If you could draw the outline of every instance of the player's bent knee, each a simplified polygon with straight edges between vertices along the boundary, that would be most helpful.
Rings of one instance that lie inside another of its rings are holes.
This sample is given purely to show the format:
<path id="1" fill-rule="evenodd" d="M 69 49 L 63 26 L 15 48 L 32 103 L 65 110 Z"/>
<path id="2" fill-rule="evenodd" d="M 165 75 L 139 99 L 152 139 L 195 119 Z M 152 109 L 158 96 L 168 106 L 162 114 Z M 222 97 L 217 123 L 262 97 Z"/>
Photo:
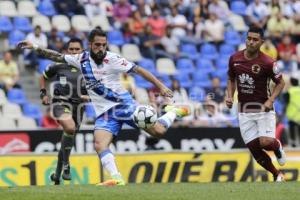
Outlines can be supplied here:
<path id="1" fill-rule="evenodd" d="M 75 127 L 71 126 L 67 127 L 63 130 L 68 134 L 71 135 L 74 135 L 76 130 Z"/>
<path id="2" fill-rule="evenodd" d="M 153 137 L 160 138 L 165 134 L 166 130 L 166 129 L 163 125 L 157 124 L 154 125 L 154 126 L 147 130 L 146 130 L 149 134 L 153 136 Z"/>
<path id="3" fill-rule="evenodd" d="M 259 143 L 261 147 L 264 147 L 269 145 L 272 139 L 273 138 L 268 138 L 262 137 L 260 138 L 259 139 Z"/>

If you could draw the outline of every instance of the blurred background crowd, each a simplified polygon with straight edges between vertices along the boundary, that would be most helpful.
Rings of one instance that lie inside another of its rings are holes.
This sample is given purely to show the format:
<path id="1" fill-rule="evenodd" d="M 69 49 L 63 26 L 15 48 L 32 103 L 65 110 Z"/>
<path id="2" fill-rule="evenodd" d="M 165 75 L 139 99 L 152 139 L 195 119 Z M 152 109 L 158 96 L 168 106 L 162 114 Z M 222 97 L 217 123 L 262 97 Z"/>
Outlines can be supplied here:
<path id="1" fill-rule="evenodd" d="M 244 48 L 247 29 L 250 24 L 265 28 L 265 42 L 260 50 L 277 60 L 278 65 L 283 74 L 286 81 L 286 86 L 281 96 L 275 102 L 278 120 L 277 133 L 278 137 L 287 135 L 291 137 L 293 146 L 299 145 L 300 123 L 300 105 L 298 109 L 299 114 L 292 116 L 286 115 L 286 107 L 292 102 L 300 101 L 300 97 L 289 94 L 290 88 L 299 88 L 300 36 L 300 1 L 295 0 L 161 0 L 12 0 L 0 0 L 0 103 L 0 129 L 52 127 L 58 127 L 47 110 L 42 107 L 39 98 L 39 87 L 38 78 L 51 62 L 39 56 L 32 51 L 19 52 L 16 48 L 16 43 L 26 38 L 42 47 L 64 52 L 66 42 L 73 37 L 77 37 L 83 40 L 84 46 L 88 49 L 87 33 L 93 28 L 98 27 L 107 32 L 110 51 L 119 53 L 129 60 L 149 70 L 174 91 L 174 99 L 176 103 L 190 105 L 194 114 L 176 122 L 174 127 L 238 127 L 236 105 L 232 110 L 228 110 L 224 104 L 224 97 L 226 93 L 227 69 L 229 56 L 236 51 Z M 165 101 L 159 94 L 158 89 L 138 76 L 123 74 L 121 79 L 125 87 L 134 95 L 138 102 L 145 104 L 151 104 L 159 109 Z M 84 124 L 91 124 L 96 117 L 92 108 L 89 104 L 86 108 Z"/>

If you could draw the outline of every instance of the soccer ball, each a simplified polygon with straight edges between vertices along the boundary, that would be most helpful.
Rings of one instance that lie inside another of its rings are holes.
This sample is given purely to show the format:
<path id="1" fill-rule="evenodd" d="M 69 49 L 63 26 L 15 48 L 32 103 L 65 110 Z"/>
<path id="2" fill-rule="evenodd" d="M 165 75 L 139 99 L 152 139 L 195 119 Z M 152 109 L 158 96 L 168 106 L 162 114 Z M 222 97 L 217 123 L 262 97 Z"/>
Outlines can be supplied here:
<path id="1" fill-rule="evenodd" d="M 155 109 L 151 106 L 147 105 L 138 105 L 133 115 L 135 123 L 136 123 L 139 128 L 144 128 L 142 129 L 149 128 L 154 125 L 157 119 L 157 113 Z"/>

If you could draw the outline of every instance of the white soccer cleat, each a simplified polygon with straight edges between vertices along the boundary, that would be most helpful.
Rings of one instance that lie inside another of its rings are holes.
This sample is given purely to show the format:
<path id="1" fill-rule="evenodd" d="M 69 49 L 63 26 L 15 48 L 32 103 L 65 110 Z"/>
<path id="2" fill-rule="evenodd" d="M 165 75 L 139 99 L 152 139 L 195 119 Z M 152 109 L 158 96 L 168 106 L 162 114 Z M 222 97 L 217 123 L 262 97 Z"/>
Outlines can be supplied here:
<path id="1" fill-rule="evenodd" d="M 277 161 L 281 167 L 282 166 L 285 165 L 286 161 L 286 155 L 280 142 L 278 141 L 280 144 L 280 146 L 278 150 L 274 151 L 274 153 L 277 159 Z"/>
<path id="2" fill-rule="evenodd" d="M 285 179 L 283 173 L 280 172 L 277 176 L 278 177 L 274 177 L 274 181 L 277 182 L 285 182 Z"/>

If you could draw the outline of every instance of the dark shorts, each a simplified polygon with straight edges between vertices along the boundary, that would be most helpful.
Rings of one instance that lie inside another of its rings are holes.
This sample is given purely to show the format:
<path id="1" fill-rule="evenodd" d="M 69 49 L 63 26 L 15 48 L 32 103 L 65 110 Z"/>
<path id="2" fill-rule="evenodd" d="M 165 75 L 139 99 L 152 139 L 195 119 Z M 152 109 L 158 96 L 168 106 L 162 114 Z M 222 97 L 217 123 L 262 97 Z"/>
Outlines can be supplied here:
<path id="1" fill-rule="evenodd" d="M 54 116 L 56 120 L 64 120 L 60 117 L 64 114 L 68 114 L 72 115 L 72 119 L 73 119 L 76 125 L 76 127 L 79 127 L 81 123 L 84 110 L 84 108 L 83 104 L 72 104 L 68 102 L 60 102 L 56 101 L 58 102 L 53 102 L 52 106 L 51 104 L 52 110 L 53 116 Z"/>

